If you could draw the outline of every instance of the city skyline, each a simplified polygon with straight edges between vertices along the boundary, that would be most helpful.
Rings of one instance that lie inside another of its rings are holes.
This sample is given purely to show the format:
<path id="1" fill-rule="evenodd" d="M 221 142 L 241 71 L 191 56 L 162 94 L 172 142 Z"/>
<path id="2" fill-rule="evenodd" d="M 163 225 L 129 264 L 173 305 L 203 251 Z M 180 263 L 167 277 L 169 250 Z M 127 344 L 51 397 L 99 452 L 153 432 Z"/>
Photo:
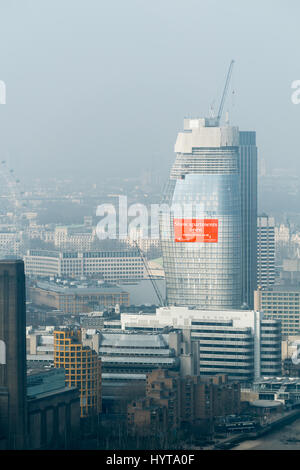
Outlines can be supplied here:
<path id="1" fill-rule="evenodd" d="M 300 184 L 299 141 L 300 80 L 296 49 L 299 39 L 299 0 L 208 1 L 200 0 L 129 1 L 69 0 L 0 0 L 0 450 L 73 451 L 97 450 L 100 464 L 142 464 L 185 463 L 198 465 L 206 449 L 300 449 Z"/>

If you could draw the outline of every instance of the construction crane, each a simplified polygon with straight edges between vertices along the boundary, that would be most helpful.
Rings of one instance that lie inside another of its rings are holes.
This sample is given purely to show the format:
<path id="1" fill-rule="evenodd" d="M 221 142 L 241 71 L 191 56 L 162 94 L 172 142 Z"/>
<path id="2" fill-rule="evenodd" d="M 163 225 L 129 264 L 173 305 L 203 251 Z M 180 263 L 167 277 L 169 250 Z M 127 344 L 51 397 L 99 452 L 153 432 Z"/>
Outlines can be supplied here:
<path id="1" fill-rule="evenodd" d="M 234 63 L 233 59 L 230 64 L 223 92 L 221 100 L 217 117 L 211 117 L 207 118 L 207 120 L 210 126 L 215 127 L 219 127 L 223 111 L 224 106 L 231 77 Z"/>
<path id="2" fill-rule="evenodd" d="M 218 126 L 219 126 L 221 118 L 223 111 L 225 101 L 228 89 L 229 83 L 231 78 L 234 62 L 234 60 L 232 60 L 230 64 L 228 72 L 224 89 L 220 104 L 217 118 Z"/>
<path id="3" fill-rule="evenodd" d="M 163 299 L 159 289 L 152 275 L 146 258 L 145 255 L 141 249 L 136 241 L 134 239 L 134 244 L 138 251 L 140 255 L 148 275 L 159 302 L 159 306 L 163 307 L 164 305 L 165 307 L 165 303 Z"/>

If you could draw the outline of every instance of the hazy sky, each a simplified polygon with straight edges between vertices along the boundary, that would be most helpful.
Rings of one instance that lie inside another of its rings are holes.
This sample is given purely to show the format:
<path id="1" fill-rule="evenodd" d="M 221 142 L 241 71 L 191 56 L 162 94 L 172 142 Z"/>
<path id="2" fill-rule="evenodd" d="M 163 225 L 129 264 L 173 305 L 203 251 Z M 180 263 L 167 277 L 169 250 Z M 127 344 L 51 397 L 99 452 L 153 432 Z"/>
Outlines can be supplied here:
<path id="1" fill-rule="evenodd" d="M 19 176 L 49 174 L 92 176 L 95 181 L 101 181 L 102 175 L 137 175 L 152 165 L 152 160 L 164 170 L 169 167 L 174 157 L 173 150 L 177 132 L 182 128 L 184 116 L 208 114 L 211 102 L 218 108 L 230 59 L 236 60 L 230 91 L 225 109 L 231 111 L 231 124 L 237 124 L 243 130 L 256 130 L 260 157 L 264 157 L 268 168 L 291 166 L 300 176 L 300 157 L 299 142 L 300 106 L 291 103 L 291 82 L 300 78 L 300 0 L 225 0 L 0 0 L 0 77 L 7 85 L 7 105 L 0 105 L 0 142 L 1 160 L 6 158 Z"/>

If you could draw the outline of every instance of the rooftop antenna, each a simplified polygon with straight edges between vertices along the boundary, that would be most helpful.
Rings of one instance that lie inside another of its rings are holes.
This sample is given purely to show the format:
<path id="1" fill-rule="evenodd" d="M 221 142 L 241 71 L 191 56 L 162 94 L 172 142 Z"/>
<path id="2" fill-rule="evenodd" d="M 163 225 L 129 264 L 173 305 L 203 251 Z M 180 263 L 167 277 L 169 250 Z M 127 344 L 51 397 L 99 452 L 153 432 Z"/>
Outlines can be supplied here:
<path id="1" fill-rule="evenodd" d="M 209 113 L 210 118 L 214 118 L 215 117 L 214 106 L 214 102 L 213 102 L 210 104 Z"/>
<path id="2" fill-rule="evenodd" d="M 227 111 L 225 115 L 225 123 L 227 127 L 229 124 L 229 112 Z"/>

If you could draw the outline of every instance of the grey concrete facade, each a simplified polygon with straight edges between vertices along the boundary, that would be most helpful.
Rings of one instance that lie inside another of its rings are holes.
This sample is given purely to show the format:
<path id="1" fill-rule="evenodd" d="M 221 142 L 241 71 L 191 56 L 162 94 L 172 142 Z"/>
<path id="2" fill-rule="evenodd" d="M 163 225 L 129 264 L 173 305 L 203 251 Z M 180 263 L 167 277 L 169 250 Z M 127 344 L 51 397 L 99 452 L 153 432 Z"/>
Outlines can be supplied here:
<path id="1" fill-rule="evenodd" d="M 62 389 L 53 391 L 49 393 L 41 394 L 34 398 L 28 399 L 28 448 L 33 450 L 44 449 L 74 449 L 78 448 L 80 431 L 80 403 L 78 390 L 74 388 L 64 388 Z"/>

